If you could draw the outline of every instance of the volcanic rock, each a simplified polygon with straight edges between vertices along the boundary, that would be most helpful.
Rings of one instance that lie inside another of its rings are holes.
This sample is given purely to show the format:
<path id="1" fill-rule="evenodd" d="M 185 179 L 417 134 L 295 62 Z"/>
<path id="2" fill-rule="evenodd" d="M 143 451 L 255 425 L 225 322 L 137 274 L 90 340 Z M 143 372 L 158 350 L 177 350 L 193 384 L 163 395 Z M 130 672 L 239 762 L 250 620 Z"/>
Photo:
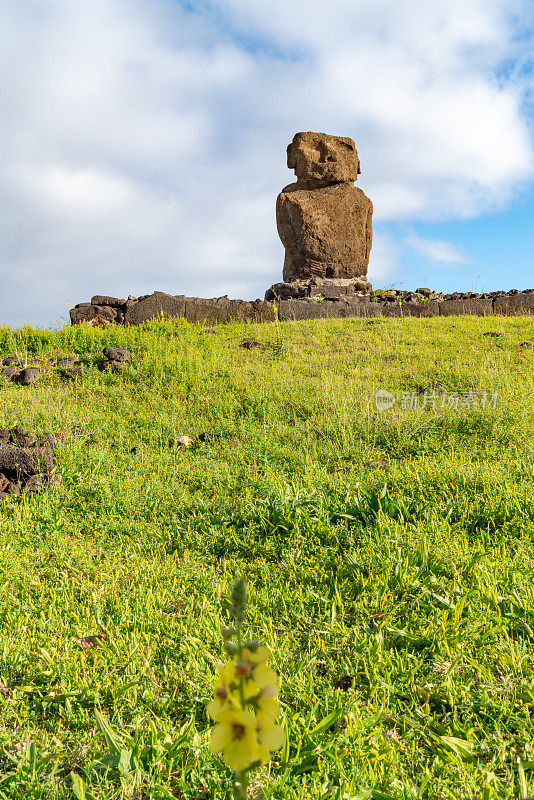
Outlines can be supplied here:
<path id="1" fill-rule="evenodd" d="M 113 308 L 118 308 L 122 306 L 126 303 L 126 300 L 124 299 L 108 296 L 96 295 L 91 298 L 91 305 L 96 306 L 107 306 Z"/>
<path id="2" fill-rule="evenodd" d="M 18 447 L 8 445 L 0 448 L 0 472 L 10 476 L 18 476 L 16 475 L 29 476 L 41 473 L 50 474 L 53 467 L 53 451 L 50 446 Z"/>
<path id="3" fill-rule="evenodd" d="M 20 385 L 28 386 L 37 381 L 41 376 L 40 370 L 36 367 L 26 367 L 17 375 L 13 377 L 14 382 Z"/>
<path id="4" fill-rule="evenodd" d="M 0 372 L 1 375 L 9 381 L 13 381 L 16 376 L 18 376 L 20 370 L 16 367 L 4 367 Z"/>
<path id="5" fill-rule="evenodd" d="M 74 366 L 80 364 L 80 359 L 76 357 L 67 357 L 56 360 L 55 365 L 56 367 L 65 368 L 69 368 Z"/>
<path id="6" fill-rule="evenodd" d="M 320 133 L 303 132 L 296 134 L 287 151 L 287 166 L 295 170 L 297 181 L 284 188 L 278 197 L 276 214 L 278 231 L 286 252 L 283 273 L 285 283 L 301 278 L 316 276 L 328 278 L 365 278 L 372 244 L 372 203 L 361 190 L 353 185 L 360 171 L 360 164 L 353 139 Z"/>
<path id="7" fill-rule="evenodd" d="M 113 347 L 106 346 L 103 350 L 103 355 L 108 359 L 112 361 L 119 362 L 131 362 L 131 355 L 130 351 Z"/>

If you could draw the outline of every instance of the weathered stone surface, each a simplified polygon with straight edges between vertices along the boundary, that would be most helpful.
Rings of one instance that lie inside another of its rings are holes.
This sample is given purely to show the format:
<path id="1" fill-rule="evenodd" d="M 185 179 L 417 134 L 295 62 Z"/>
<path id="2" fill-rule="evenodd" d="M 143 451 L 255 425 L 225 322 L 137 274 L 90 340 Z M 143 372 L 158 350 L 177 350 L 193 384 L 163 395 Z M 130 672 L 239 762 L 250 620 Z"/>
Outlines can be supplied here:
<path id="1" fill-rule="evenodd" d="M 103 355 L 108 359 L 112 361 L 119 362 L 131 362 L 132 359 L 130 351 L 127 350 L 109 346 L 106 346 L 103 350 Z"/>
<path id="2" fill-rule="evenodd" d="M 491 298 L 486 299 L 476 299 L 446 300 L 439 301 L 439 312 L 441 316 L 458 315 L 472 315 L 485 316 L 493 314 L 493 302 Z"/>
<path id="3" fill-rule="evenodd" d="M 294 135 L 293 141 L 287 146 L 287 165 L 289 169 L 293 169 L 299 183 L 305 188 L 315 188 L 335 183 L 354 183 L 361 171 L 360 164 L 354 142 L 351 138 L 313 132 L 300 132 Z"/>
<path id="4" fill-rule="evenodd" d="M 55 366 L 59 368 L 69 368 L 80 364 L 80 359 L 76 357 L 66 357 L 55 360 Z"/>
<path id="5" fill-rule="evenodd" d="M 336 279 L 324 279 L 316 278 L 311 280 L 309 288 L 309 296 L 327 299 L 333 299 L 353 295 L 358 292 L 367 291 L 371 291 L 371 285 L 367 282 L 360 279 L 357 280 L 340 278 Z"/>
<path id="6" fill-rule="evenodd" d="M 126 299 L 122 299 L 114 297 L 100 295 L 96 295 L 91 298 L 91 304 L 97 306 L 106 306 L 114 308 L 118 308 L 126 303 Z"/>
<path id="7" fill-rule="evenodd" d="M 107 306 L 99 306 L 90 304 L 84 305 L 71 309 L 69 313 L 72 325 L 84 323 L 97 324 L 111 323 L 115 321 L 117 315 L 117 311 Z"/>
<path id="8" fill-rule="evenodd" d="M 69 368 L 61 369 L 59 371 L 59 376 L 67 380 L 75 380 L 82 377 L 83 372 L 81 367 L 73 367 Z"/>
<path id="9" fill-rule="evenodd" d="M 187 296 L 185 306 L 185 317 L 189 323 L 200 323 L 208 325 L 227 322 L 229 318 L 230 305 L 230 301 L 227 297 L 207 299 L 194 297 L 190 298 Z"/>
<path id="10" fill-rule="evenodd" d="M 22 363 L 19 358 L 14 356 L 9 356 L 11 357 L 7 357 L 2 360 L 2 363 L 4 366 L 17 367 L 15 366 L 22 367 Z"/>
<path id="11" fill-rule="evenodd" d="M 158 318 L 166 318 L 183 317 L 185 313 L 185 295 L 179 295 L 175 296 L 157 291 L 152 294 L 134 303 L 127 308 L 124 319 L 125 324 L 140 324 L 151 319 Z"/>
<path id="12" fill-rule="evenodd" d="M 360 297 L 362 292 L 370 292 L 372 288 L 371 284 L 363 278 L 330 278 L 315 278 L 301 279 L 286 283 L 282 282 L 273 285 L 265 292 L 265 300 L 275 302 L 281 299 L 301 299 L 307 297 L 322 299 L 335 299 L 356 296 Z"/>
<path id="13" fill-rule="evenodd" d="M 494 313 L 502 315 L 513 315 L 534 314 L 534 293 L 520 293 L 518 294 L 501 297 L 496 297 L 494 301 Z"/>
<path id="14" fill-rule="evenodd" d="M 28 386 L 37 381 L 41 376 L 40 370 L 36 367 L 27 367 L 18 373 L 13 379 L 17 384 L 21 385 Z"/>
<path id="15" fill-rule="evenodd" d="M 311 300 L 290 300 L 280 300 L 278 307 L 279 319 L 283 321 L 331 318 L 364 317 L 382 316 L 383 310 L 380 304 L 372 302 L 339 302 L 326 300 L 315 302 Z"/>
<path id="16" fill-rule="evenodd" d="M 275 320 L 275 313 L 271 303 L 259 300 L 253 301 L 231 300 L 226 297 L 209 299 L 197 298 L 186 298 L 185 316 L 188 322 L 210 325 L 236 321 L 270 322 Z"/>
<path id="17" fill-rule="evenodd" d="M 359 161 L 354 143 L 351 139 L 312 132 L 296 134 L 288 149 L 288 167 L 295 170 L 298 181 L 284 188 L 278 197 L 276 214 L 278 231 L 286 252 L 283 273 L 284 282 L 315 276 L 331 278 L 365 277 L 372 243 L 372 203 L 360 189 L 353 186 L 359 171 Z"/>
<path id="18" fill-rule="evenodd" d="M 415 302 L 407 301 L 402 303 L 401 308 L 401 316 L 430 317 L 439 316 L 439 302 L 435 300 L 431 300 L 423 302 Z"/>
<path id="19" fill-rule="evenodd" d="M 97 366 L 98 370 L 102 372 L 107 371 L 117 372 L 121 372 L 124 366 L 125 366 L 125 362 L 120 362 L 109 359 L 104 359 L 99 362 Z"/>
<path id="20" fill-rule="evenodd" d="M 37 442 L 37 437 L 36 435 L 25 432 L 20 425 L 15 425 L 10 431 L 10 437 L 12 442 L 17 444 L 23 447 L 33 447 Z"/>
<path id="21" fill-rule="evenodd" d="M 19 374 L 19 368 L 15 367 L 4 367 L 0 372 L 0 373 L 6 380 L 11 381 Z"/>
<path id="22" fill-rule="evenodd" d="M 53 449 L 48 445 L 40 447 L 33 447 L 25 448 L 13 446 L 5 446 L 0 448 L 0 471 L 8 476 L 25 475 L 32 475 L 40 473 L 50 474 L 53 467 Z"/>

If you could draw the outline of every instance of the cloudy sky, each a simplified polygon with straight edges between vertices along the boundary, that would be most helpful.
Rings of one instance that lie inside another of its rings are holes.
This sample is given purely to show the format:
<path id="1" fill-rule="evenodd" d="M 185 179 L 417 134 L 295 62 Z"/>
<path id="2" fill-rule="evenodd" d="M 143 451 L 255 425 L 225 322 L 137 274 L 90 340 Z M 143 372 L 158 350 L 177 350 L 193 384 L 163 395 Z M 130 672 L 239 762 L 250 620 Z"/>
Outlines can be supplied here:
<path id="1" fill-rule="evenodd" d="M 262 297 L 266 287 L 281 278 L 283 251 L 276 232 L 274 206 L 277 192 L 293 178 L 285 163 L 285 147 L 297 130 L 314 130 L 354 137 L 362 163 L 361 187 L 374 201 L 375 236 L 369 274 L 375 286 L 414 288 L 423 284 L 444 291 L 534 287 L 534 165 L 533 106 L 534 4 L 529 0 L 279 0 L 13 0 L 0 0 L 0 323 L 54 325 L 65 322 L 67 306 L 101 293 L 123 296 L 160 290 L 201 296 Z"/>

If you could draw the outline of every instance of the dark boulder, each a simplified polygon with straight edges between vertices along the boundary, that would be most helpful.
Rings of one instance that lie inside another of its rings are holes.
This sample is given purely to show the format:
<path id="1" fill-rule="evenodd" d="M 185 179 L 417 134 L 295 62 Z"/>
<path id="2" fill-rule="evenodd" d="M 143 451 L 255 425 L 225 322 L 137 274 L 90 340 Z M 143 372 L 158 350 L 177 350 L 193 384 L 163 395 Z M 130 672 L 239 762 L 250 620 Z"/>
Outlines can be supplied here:
<path id="1" fill-rule="evenodd" d="M 117 362 L 131 362 L 132 359 L 130 351 L 114 347 L 106 346 L 103 350 L 103 355 L 109 360 Z"/>
<path id="2" fill-rule="evenodd" d="M 40 370 L 36 367 L 27 367 L 21 371 L 18 375 L 13 378 L 14 382 L 20 385 L 27 386 L 31 385 L 38 380 L 41 376 Z"/>
<path id="3" fill-rule="evenodd" d="M 9 445 L 0 448 L 0 472 L 10 476 L 15 476 L 19 475 L 28 476 L 41 473 L 50 474 L 53 466 L 53 449 L 48 445 L 40 447 L 36 446 L 32 447 L 18 447 Z"/>
<path id="4" fill-rule="evenodd" d="M 126 303 L 126 300 L 124 299 L 108 296 L 100 295 L 96 295 L 91 298 L 91 305 L 96 306 L 105 306 L 113 308 L 118 308 L 122 306 Z"/>
<path id="5" fill-rule="evenodd" d="M 4 367 L 0 372 L 0 373 L 5 379 L 12 382 L 19 373 L 19 368 L 15 367 Z"/>

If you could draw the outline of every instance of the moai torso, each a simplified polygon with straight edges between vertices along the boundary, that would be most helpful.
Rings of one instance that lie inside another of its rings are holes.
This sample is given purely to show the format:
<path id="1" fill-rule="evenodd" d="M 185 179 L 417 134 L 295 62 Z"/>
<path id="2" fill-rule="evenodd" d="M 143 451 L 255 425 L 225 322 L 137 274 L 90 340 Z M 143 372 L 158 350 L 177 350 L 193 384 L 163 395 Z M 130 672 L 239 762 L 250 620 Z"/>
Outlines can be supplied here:
<path id="1" fill-rule="evenodd" d="M 372 203 L 361 190 L 353 185 L 360 170 L 358 156 L 352 139 L 308 132 L 296 134 L 288 149 L 288 166 L 296 171 L 297 181 L 284 188 L 277 199 L 277 225 L 279 234 L 286 251 L 283 276 L 285 282 L 314 277 L 335 278 L 362 278 L 366 276 L 372 241 Z"/>

